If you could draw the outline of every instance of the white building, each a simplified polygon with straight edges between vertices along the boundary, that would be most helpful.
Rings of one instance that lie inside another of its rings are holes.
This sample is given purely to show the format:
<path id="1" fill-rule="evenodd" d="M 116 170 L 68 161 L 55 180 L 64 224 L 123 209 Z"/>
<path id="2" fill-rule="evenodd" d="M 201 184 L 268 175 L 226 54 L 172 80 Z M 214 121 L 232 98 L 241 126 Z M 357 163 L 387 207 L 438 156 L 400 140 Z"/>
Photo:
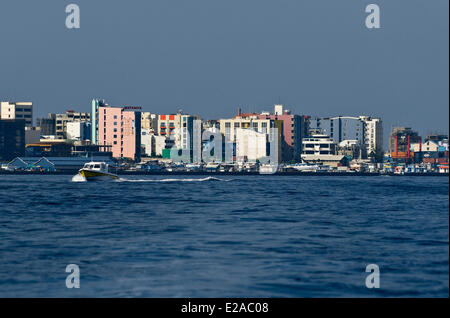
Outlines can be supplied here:
<path id="1" fill-rule="evenodd" d="M 439 143 L 435 141 L 431 140 L 428 140 L 422 144 L 421 147 L 421 151 L 428 152 L 437 152 L 439 149 Z M 420 148 L 420 145 L 416 143 L 412 145 L 411 146 L 411 147 L 414 152 L 418 152 Z"/>
<path id="2" fill-rule="evenodd" d="M 321 134 L 317 134 L 309 138 L 304 138 L 302 142 L 303 144 L 302 158 L 308 158 L 319 157 L 323 155 L 334 155 L 336 147 L 336 142 L 331 138 L 326 135 Z"/>
<path id="3" fill-rule="evenodd" d="M 183 114 L 180 112 L 176 114 L 160 115 L 159 114 L 157 122 L 158 127 L 157 132 L 161 136 L 166 136 L 174 141 L 175 145 L 178 149 L 200 149 L 201 145 L 201 120 L 200 116 Z"/>
<path id="4" fill-rule="evenodd" d="M 69 110 L 65 113 L 59 114 L 55 114 L 55 133 L 58 139 L 70 139 L 67 134 L 67 124 L 71 122 L 91 122 L 91 113 L 83 112 L 76 112 Z M 90 135 L 87 131 L 84 135 Z"/>
<path id="5" fill-rule="evenodd" d="M 149 129 L 141 129 L 141 147 L 143 148 L 145 156 L 151 157 L 158 156 L 162 156 L 162 149 L 170 148 L 174 146 L 174 140 L 171 139 L 165 136 L 160 136 L 154 134 L 153 130 Z"/>
<path id="6" fill-rule="evenodd" d="M 86 122 L 76 121 L 72 121 L 74 122 L 66 122 L 66 135 L 68 140 L 86 140 L 90 138 L 89 134 L 90 132 L 90 123 Z"/>
<path id="7" fill-rule="evenodd" d="M 306 162 L 319 162 L 335 167 L 339 165 L 345 161 L 346 156 L 336 154 L 336 142 L 332 139 L 326 135 L 318 134 L 311 137 L 303 139 L 303 148 L 301 156 L 302 160 Z"/>
<path id="8" fill-rule="evenodd" d="M 267 135 L 250 129 L 236 129 L 236 161 L 241 162 L 247 161 L 250 162 L 255 162 L 260 159 L 267 156 Z"/>
<path id="9" fill-rule="evenodd" d="M 158 129 L 158 115 L 150 113 L 151 112 L 141 112 L 141 130 L 152 130 L 157 131 Z"/>
<path id="10" fill-rule="evenodd" d="M 366 152 L 368 156 L 372 153 L 377 154 L 381 154 L 383 151 L 383 133 L 382 120 L 379 118 L 374 118 L 367 116 L 360 116 L 359 118 L 365 123 L 364 132 L 364 137 Z"/>
<path id="11" fill-rule="evenodd" d="M 33 113 L 33 106 L 32 102 L 0 102 L 0 119 L 25 119 L 25 126 L 32 127 Z"/>

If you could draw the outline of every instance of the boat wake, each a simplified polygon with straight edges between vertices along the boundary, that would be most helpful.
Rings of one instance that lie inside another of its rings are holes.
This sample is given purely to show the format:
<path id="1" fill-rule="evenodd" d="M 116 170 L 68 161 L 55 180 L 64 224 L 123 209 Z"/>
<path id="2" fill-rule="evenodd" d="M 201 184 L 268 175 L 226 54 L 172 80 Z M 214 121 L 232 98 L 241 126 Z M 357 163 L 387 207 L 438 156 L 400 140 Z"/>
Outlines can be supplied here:
<path id="1" fill-rule="evenodd" d="M 81 174 L 77 174 L 72 177 L 72 182 L 85 182 L 87 181 L 86 178 L 84 178 Z"/>
<path id="2" fill-rule="evenodd" d="M 203 182 L 212 181 L 227 182 L 232 180 L 226 180 L 218 178 L 213 177 L 209 176 L 211 177 L 201 178 L 191 178 L 183 179 L 179 178 L 165 179 L 132 179 L 120 178 L 115 181 L 120 182 Z"/>

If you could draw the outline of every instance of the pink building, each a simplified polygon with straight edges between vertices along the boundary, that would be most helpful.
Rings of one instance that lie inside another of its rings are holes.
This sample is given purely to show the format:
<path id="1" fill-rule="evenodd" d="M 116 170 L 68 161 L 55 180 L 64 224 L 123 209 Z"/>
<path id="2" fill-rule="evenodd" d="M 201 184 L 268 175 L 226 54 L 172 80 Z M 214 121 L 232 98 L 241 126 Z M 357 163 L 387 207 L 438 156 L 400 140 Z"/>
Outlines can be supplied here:
<path id="1" fill-rule="evenodd" d="M 140 107 L 120 107 L 100 106 L 98 109 L 98 145 L 112 145 L 111 150 L 114 158 L 129 158 L 136 161 L 140 161 L 141 118 Z"/>
<path id="2" fill-rule="evenodd" d="M 283 134 L 282 157 L 282 161 L 300 160 L 300 156 L 302 151 L 302 139 L 307 136 L 307 125 L 306 116 L 294 115 L 289 112 L 291 111 L 284 110 L 283 105 L 275 105 L 275 110 L 273 114 L 264 113 L 256 116 L 261 119 L 279 120 L 283 121 Z"/>

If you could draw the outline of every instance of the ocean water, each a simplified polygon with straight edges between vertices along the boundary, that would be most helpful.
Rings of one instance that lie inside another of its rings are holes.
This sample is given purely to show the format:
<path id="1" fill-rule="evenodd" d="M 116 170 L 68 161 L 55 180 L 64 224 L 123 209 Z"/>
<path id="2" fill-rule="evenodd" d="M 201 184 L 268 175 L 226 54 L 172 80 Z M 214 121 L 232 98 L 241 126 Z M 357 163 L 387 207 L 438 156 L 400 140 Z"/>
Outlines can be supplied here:
<path id="1" fill-rule="evenodd" d="M 223 176 L 216 178 L 197 176 L 124 176 L 117 182 L 83 182 L 71 176 L 27 175 L 0 175 L 0 297 L 449 297 L 449 181 L 448 177 L 328 176 Z M 365 284 L 367 264 L 378 264 L 380 271 L 380 288 L 368 289 Z M 77 264 L 80 269 L 80 289 L 66 289 L 67 264 Z"/>

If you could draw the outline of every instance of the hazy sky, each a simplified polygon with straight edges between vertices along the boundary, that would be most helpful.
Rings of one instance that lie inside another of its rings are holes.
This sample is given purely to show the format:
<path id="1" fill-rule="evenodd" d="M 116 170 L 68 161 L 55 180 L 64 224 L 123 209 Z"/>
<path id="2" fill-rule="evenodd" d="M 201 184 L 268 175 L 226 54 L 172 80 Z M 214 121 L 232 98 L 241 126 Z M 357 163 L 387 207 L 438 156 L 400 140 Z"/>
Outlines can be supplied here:
<path id="1" fill-rule="evenodd" d="M 271 110 L 273 104 L 279 100 L 295 113 L 317 116 L 356 115 L 362 114 L 382 117 L 386 135 L 392 125 L 405 125 L 417 129 L 423 134 L 436 131 L 448 133 L 449 99 L 449 39 L 448 0 L 368 0 L 141 0 L 114 1 L 100 0 L 47 0 L 43 1 L 0 0 L 0 100 L 29 100 L 35 103 L 35 117 L 46 116 L 48 112 L 63 112 L 68 109 L 89 111 L 91 98 L 105 98 L 112 105 L 140 105 L 144 110 L 159 113 L 171 113 L 180 108 L 187 113 L 200 114 L 204 118 L 226 118 L 234 115 L 239 105 L 245 111 Z M 71 3 L 79 4 L 81 11 L 81 28 L 69 30 L 65 26 L 65 6 Z M 366 29 L 365 24 L 365 5 L 377 3 L 381 9 L 381 29 Z"/>

